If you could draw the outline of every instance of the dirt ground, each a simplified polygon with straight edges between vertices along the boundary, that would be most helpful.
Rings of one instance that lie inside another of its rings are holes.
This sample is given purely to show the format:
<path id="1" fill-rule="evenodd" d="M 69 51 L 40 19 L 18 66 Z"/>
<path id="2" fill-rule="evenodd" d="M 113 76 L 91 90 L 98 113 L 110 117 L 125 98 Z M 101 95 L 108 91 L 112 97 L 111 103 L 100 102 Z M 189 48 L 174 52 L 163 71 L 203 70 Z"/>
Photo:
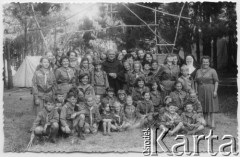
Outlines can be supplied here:
<path id="1" fill-rule="evenodd" d="M 5 90 L 3 99 L 4 101 L 4 152 L 20 152 L 26 150 L 27 144 L 30 138 L 30 134 L 28 131 L 31 127 L 33 121 L 35 117 L 32 112 L 32 97 L 30 89 L 22 88 L 18 88 L 10 90 Z M 86 141 L 77 141 L 77 138 L 71 137 L 67 139 L 59 139 L 56 144 L 47 143 L 35 143 L 29 151 L 38 152 L 71 152 L 73 151 L 88 152 L 137 152 L 141 153 L 143 149 L 144 142 L 142 136 L 143 134 L 141 129 L 134 130 L 118 133 L 112 133 L 112 136 L 103 136 L 101 132 L 95 135 L 86 135 Z M 235 88 L 224 87 L 220 87 L 219 91 L 219 102 L 221 102 L 221 108 L 226 114 L 221 113 L 217 115 L 216 120 L 216 130 L 213 131 L 214 134 L 219 136 L 219 140 L 214 140 L 213 147 L 216 152 L 220 144 L 225 143 L 230 141 L 225 141 L 221 140 L 222 136 L 227 134 L 232 136 L 237 137 L 237 125 L 238 127 L 236 111 L 237 105 L 237 92 Z M 170 149 L 173 144 L 181 142 L 182 140 L 177 141 L 173 139 L 176 137 L 167 137 L 163 140 Z M 207 141 L 200 141 L 200 151 L 207 151 Z M 190 150 L 192 150 L 193 142 L 192 136 L 188 136 L 190 144 Z M 209 128 L 205 128 L 205 134 L 208 135 L 209 133 Z"/>

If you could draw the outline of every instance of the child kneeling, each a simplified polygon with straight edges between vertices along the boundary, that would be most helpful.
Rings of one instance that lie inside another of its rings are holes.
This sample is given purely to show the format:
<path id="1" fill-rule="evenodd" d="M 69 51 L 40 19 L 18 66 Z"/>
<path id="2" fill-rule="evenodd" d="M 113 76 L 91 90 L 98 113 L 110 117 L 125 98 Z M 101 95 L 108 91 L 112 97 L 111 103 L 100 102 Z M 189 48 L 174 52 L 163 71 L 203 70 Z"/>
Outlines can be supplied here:
<path id="1" fill-rule="evenodd" d="M 83 136 L 84 128 L 83 129 L 84 123 L 84 119 L 85 119 L 84 115 L 81 111 L 77 112 L 74 110 L 77 102 L 77 95 L 71 92 L 67 94 L 67 103 L 62 107 L 60 116 L 61 128 L 62 132 L 66 134 L 68 137 L 71 133 L 72 135 L 76 129 L 78 132 L 78 137 L 83 140 L 86 138 Z"/>
<path id="2" fill-rule="evenodd" d="M 53 143 L 57 142 L 56 141 L 56 136 L 58 132 L 59 128 L 59 116 L 58 112 L 55 108 L 55 105 L 53 99 L 49 98 L 45 98 L 43 102 L 44 102 L 44 109 L 41 109 L 43 110 L 39 112 L 35 120 L 31 129 L 32 133 L 32 135 L 30 136 L 34 137 L 35 135 L 41 138 L 41 137 L 45 136 L 49 137 L 49 141 Z"/>
<path id="3" fill-rule="evenodd" d="M 94 98 L 91 96 L 87 96 L 89 97 L 86 97 L 85 103 L 79 106 L 79 112 L 83 113 L 82 115 L 84 119 L 84 132 L 87 133 L 91 133 L 96 134 L 98 130 L 99 122 L 101 121 L 101 117 L 99 111 L 99 110 L 94 101 Z"/>

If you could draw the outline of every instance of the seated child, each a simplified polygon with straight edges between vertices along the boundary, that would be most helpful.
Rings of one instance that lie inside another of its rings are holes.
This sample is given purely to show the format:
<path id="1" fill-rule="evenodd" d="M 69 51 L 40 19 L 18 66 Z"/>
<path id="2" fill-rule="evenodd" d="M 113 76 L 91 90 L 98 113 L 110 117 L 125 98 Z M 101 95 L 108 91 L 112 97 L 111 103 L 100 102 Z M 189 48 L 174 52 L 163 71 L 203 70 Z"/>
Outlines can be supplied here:
<path id="1" fill-rule="evenodd" d="M 193 135 L 204 129 L 204 126 L 202 125 L 198 115 L 193 109 L 193 104 L 189 102 L 190 103 L 186 103 L 186 111 L 182 113 L 181 117 L 183 124 L 183 129 L 186 130 L 188 135 Z"/>
<path id="2" fill-rule="evenodd" d="M 124 113 L 126 118 L 126 121 L 131 124 L 130 128 L 135 128 L 140 127 L 140 123 L 137 120 L 136 109 L 134 105 L 133 104 L 132 96 L 127 96 L 126 101 L 126 105 L 124 109 Z"/>
<path id="3" fill-rule="evenodd" d="M 141 122 L 141 126 L 146 126 L 151 125 L 151 124 L 153 121 L 154 107 L 152 101 L 150 99 L 150 94 L 149 92 L 145 92 L 141 95 L 143 95 L 144 100 L 137 103 L 136 112 L 138 118 L 142 120 L 140 120 Z"/>
<path id="4" fill-rule="evenodd" d="M 101 96 L 100 95 L 96 95 L 95 98 L 95 105 L 100 111 L 101 103 L 102 105 L 101 100 Z"/>
<path id="5" fill-rule="evenodd" d="M 116 97 L 114 95 L 114 89 L 110 87 L 109 88 L 108 87 L 106 91 L 106 95 L 102 100 L 102 102 L 105 102 L 103 103 L 108 102 L 110 109 L 111 113 L 114 109 L 113 105 L 115 101 L 117 101 Z"/>
<path id="6" fill-rule="evenodd" d="M 55 108 L 58 112 L 60 114 L 61 109 L 64 104 L 64 94 L 60 89 L 56 91 L 55 96 L 56 94 L 55 105 L 56 103 Z"/>
<path id="7" fill-rule="evenodd" d="M 106 136 L 106 135 L 111 136 L 110 134 L 111 132 L 111 123 L 113 119 L 113 114 L 110 110 L 109 104 L 110 103 L 106 102 L 102 104 L 102 110 L 103 110 L 101 115 L 103 124 L 103 135 Z"/>
<path id="8" fill-rule="evenodd" d="M 59 126 L 59 115 L 57 111 L 56 109 L 55 111 L 55 105 L 52 99 L 47 97 L 44 100 L 44 107 L 38 114 L 35 120 L 31 129 L 32 133 L 32 135 L 30 136 L 34 137 L 35 135 L 41 137 L 45 136 L 49 137 L 49 141 L 53 143 L 57 142 L 56 141 L 56 136 L 58 132 Z"/>
<path id="9" fill-rule="evenodd" d="M 164 129 L 166 130 L 170 129 L 169 134 L 171 136 L 176 133 L 182 128 L 183 124 L 181 121 L 181 120 L 180 116 L 176 113 L 176 105 L 173 103 L 168 103 L 167 108 L 167 109 L 163 115 L 161 116 L 160 129 Z"/>
<path id="10" fill-rule="evenodd" d="M 81 111 L 77 112 L 74 110 L 76 106 L 77 99 L 77 95 L 75 95 L 75 94 L 71 92 L 67 94 L 67 101 L 65 105 L 62 108 L 60 116 L 61 128 L 62 132 L 66 134 L 67 135 L 73 134 L 75 129 L 76 130 L 78 131 L 78 137 L 83 140 L 86 138 L 83 136 L 84 128 L 83 129 L 84 124 L 84 120 L 85 118 Z"/>
<path id="11" fill-rule="evenodd" d="M 127 122 L 126 118 L 122 109 L 121 108 L 121 104 L 119 102 L 115 102 L 114 104 L 114 108 L 113 119 L 112 124 L 111 126 L 112 130 L 117 131 L 121 131 L 119 132 L 126 130 L 129 126 L 130 128 L 130 123 Z"/>
<path id="12" fill-rule="evenodd" d="M 141 95 L 145 92 L 149 92 L 150 91 L 148 87 L 146 86 L 145 79 L 144 77 L 138 77 L 135 82 L 134 89 L 133 87 L 132 93 L 132 97 L 135 102 L 140 101 L 144 100 L 143 99 L 143 96 Z"/>
<path id="13" fill-rule="evenodd" d="M 160 89 L 158 85 L 154 80 L 150 85 L 151 92 L 150 92 L 152 103 L 153 101 L 154 108 L 154 112 L 159 112 L 163 107 L 163 100 L 162 96 L 164 95 L 160 92 Z"/>
<path id="14" fill-rule="evenodd" d="M 98 108 L 95 104 L 94 99 L 92 96 L 90 96 L 86 98 L 86 102 L 83 104 L 79 106 L 79 112 L 83 113 L 84 121 L 84 129 L 85 133 L 93 133 L 93 134 L 97 133 L 99 124 L 100 120 L 101 122 L 101 117 Z"/>
<path id="15" fill-rule="evenodd" d="M 174 85 L 175 89 L 173 92 L 171 92 L 169 96 L 171 97 L 173 102 L 175 103 L 177 108 L 176 107 L 176 111 L 180 116 L 181 114 L 184 110 L 184 104 L 187 100 L 188 96 L 188 92 L 187 94 L 186 92 L 182 90 L 182 86 L 183 87 L 181 82 L 177 81 L 176 81 Z"/>
<path id="16" fill-rule="evenodd" d="M 182 83 L 183 88 L 182 88 L 185 92 L 189 92 L 192 88 L 193 90 L 193 84 L 194 86 L 192 78 L 190 78 L 189 72 L 189 68 L 185 65 L 184 64 L 181 68 L 181 75 L 182 73 L 181 77 L 178 78 L 178 81 Z"/>
<path id="17" fill-rule="evenodd" d="M 193 106 L 193 110 L 196 111 L 202 124 L 205 126 L 206 124 L 206 122 L 203 115 L 203 112 L 201 103 L 198 99 L 196 92 L 193 90 L 191 90 L 189 95 L 189 99 L 188 102 L 191 102 Z"/>

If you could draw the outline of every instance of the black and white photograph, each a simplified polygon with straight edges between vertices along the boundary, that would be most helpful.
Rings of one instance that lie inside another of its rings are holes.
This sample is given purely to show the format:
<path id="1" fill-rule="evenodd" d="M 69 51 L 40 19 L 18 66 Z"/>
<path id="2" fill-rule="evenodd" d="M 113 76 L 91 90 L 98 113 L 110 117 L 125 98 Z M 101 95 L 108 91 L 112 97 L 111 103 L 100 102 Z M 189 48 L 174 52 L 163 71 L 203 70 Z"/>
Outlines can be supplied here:
<path id="1" fill-rule="evenodd" d="M 14 1 L 2 4 L 2 48 L 3 120 L 3 152 L 63 153 L 102 153 L 136 153 L 142 156 L 156 156 L 165 153 L 169 155 L 220 155 L 238 155 L 238 90 L 237 77 L 238 73 L 237 50 L 237 2 L 211 2 L 207 1 L 199 2 L 168 2 L 162 1 L 149 3 L 143 2 L 130 3 L 126 2 L 114 3 L 96 2 L 92 3 L 74 2 L 22 2 Z"/>

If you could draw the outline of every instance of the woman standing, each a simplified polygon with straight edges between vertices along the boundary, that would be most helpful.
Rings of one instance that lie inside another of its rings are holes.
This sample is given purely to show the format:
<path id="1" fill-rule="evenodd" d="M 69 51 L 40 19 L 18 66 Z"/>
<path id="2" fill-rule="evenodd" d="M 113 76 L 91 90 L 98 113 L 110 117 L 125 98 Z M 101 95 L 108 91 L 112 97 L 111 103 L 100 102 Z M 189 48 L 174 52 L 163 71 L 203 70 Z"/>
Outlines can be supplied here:
<path id="1" fill-rule="evenodd" d="M 196 84 L 196 88 L 198 92 L 198 96 L 202 106 L 204 114 L 204 117 L 207 123 L 207 125 L 214 129 L 215 128 L 215 124 L 214 113 L 218 112 L 219 110 L 218 95 L 217 97 L 218 83 L 219 81 L 217 73 L 215 69 L 211 68 L 210 67 L 210 57 L 206 56 L 202 56 L 204 57 L 201 60 L 201 68 L 198 70 L 197 70 L 195 78 Z"/>
<path id="2" fill-rule="evenodd" d="M 33 83 L 33 89 L 34 101 L 34 106 L 33 108 L 36 115 L 43 107 L 43 100 L 47 97 L 51 97 L 52 99 L 54 95 L 54 91 L 56 91 L 56 80 L 54 74 L 52 70 L 50 70 L 50 62 L 48 58 L 46 57 L 42 57 L 40 61 L 40 65 L 39 69 L 35 71 L 32 81 Z"/>
<path id="3" fill-rule="evenodd" d="M 61 89 L 64 94 L 64 96 L 65 98 L 68 92 L 72 87 L 76 85 L 76 78 L 75 73 L 73 69 L 69 67 L 69 58 L 67 56 L 63 56 L 65 57 L 62 57 L 60 61 L 61 65 L 61 67 L 57 69 L 56 70 L 55 74 L 57 83 L 58 84 L 58 88 Z"/>

